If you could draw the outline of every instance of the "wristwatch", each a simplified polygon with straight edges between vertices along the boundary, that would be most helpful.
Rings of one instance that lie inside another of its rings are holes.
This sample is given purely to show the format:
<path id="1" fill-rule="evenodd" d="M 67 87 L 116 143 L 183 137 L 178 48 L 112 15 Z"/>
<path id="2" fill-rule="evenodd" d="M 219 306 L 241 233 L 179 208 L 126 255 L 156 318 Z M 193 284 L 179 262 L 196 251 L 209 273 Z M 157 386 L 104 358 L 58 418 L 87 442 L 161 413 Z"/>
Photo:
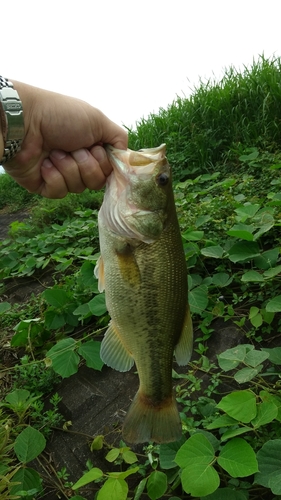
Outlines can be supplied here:
<path id="1" fill-rule="evenodd" d="M 0 164 L 3 164 L 10 160 L 20 151 L 22 142 L 24 137 L 24 124 L 22 103 L 17 92 L 13 89 L 13 84 L 4 77 L 0 76 L 0 117 L 2 129 L 2 133 L 4 142 L 4 155 L 0 160 Z"/>

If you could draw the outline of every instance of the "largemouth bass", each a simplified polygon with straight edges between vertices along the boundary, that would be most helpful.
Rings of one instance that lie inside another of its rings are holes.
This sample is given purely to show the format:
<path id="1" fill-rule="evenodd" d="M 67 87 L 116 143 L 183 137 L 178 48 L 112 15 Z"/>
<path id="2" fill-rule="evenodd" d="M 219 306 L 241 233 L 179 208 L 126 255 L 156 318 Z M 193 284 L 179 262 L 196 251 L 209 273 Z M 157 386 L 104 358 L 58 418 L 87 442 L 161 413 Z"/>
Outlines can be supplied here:
<path id="1" fill-rule="evenodd" d="M 173 352 L 179 365 L 187 365 L 192 351 L 192 325 L 187 298 L 187 270 L 173 195 L 171 170 L 165 155 L 167 147 L 163 144 L 157 148 L 145 149 L 139 151 L 119 150 L 107 145 L 107 151 L 113 170 L 107 181 L 104 199 L 98 218 L 101 255 L 95 269 L 100 291 L 105 290 L 106 303 L 111 319 L 101 346 L 101 357 L 105 364 L 119 371 L 129 371 L 135 362 L 139 376 L 140 386 L 126 416 L 123 427 L 123 439 L 129 443 L 152 441 L 159 443 L 175 441 L 181 438 L 181 424 L 172 386 L 172 370 Z"/>

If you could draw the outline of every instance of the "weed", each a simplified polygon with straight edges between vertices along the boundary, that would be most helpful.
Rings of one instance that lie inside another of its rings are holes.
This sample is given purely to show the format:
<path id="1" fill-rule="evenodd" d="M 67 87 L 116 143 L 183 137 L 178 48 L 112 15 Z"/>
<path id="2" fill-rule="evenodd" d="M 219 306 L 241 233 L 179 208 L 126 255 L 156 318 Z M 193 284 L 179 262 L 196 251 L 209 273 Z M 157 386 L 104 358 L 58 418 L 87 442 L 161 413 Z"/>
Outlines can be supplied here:
<path id="1" fill-rule="evenodd" d="M 47 370 L 45 366 L 44 362 L 30 362 L 30 359 L 28 355 L 24 355 L 21 359 L 19 364 L 15 366 L 12 376 L 13 380 L 13 389 L 23 389 L 27 390 L 36 395 L 42 395 L 49 394 L 53 389 L 60 381 L 59 375 L 54 372 L 51 368 Z"/>

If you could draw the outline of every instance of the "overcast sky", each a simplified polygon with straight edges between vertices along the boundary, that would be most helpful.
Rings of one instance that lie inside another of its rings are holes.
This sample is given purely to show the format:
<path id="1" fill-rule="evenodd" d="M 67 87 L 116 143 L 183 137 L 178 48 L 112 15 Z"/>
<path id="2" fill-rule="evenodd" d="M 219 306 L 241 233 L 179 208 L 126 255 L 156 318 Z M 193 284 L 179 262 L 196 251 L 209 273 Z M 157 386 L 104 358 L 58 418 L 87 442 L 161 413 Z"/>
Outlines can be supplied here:
<path id="1" fill-rule="evenodd" d="M 223 76 L 224 68 L 234 65 L 238 69 L 248 65 L 263 52 L 268 57 L 274 55 L 281 56 L 280 16 L 281 12 L 281 0 L 275 0 L 75 0 L 13 0 L 10 4 L 6 2 L 1 8 L 1 59 L 0 74 L 37 86 L 80 98 L 99 108 L 113 120 L 129 127 L 134 127 L 136 121 L 170 104 L 178 96 L 188 96 L 191 88 L 198 83 L 200 77 L 204 79 Z"/>

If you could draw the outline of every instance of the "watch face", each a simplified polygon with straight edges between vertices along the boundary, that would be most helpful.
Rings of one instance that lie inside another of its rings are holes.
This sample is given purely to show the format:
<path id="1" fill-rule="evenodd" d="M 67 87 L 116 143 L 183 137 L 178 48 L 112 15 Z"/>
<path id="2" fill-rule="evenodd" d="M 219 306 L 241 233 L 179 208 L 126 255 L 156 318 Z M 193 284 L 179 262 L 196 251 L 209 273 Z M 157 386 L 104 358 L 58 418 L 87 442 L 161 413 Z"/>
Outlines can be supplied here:
<path id="1" fill-rule="evenodd" d="M 4 154 L 0 162 L 2 164 L 12 159 L 20 149 L 22 141 L 24 137 L 24 124 L 22 104 L 18 94 L 13 88 L 11 82 L 0 76 L 0 116 L 3 139 L 4 139 Z"/>

